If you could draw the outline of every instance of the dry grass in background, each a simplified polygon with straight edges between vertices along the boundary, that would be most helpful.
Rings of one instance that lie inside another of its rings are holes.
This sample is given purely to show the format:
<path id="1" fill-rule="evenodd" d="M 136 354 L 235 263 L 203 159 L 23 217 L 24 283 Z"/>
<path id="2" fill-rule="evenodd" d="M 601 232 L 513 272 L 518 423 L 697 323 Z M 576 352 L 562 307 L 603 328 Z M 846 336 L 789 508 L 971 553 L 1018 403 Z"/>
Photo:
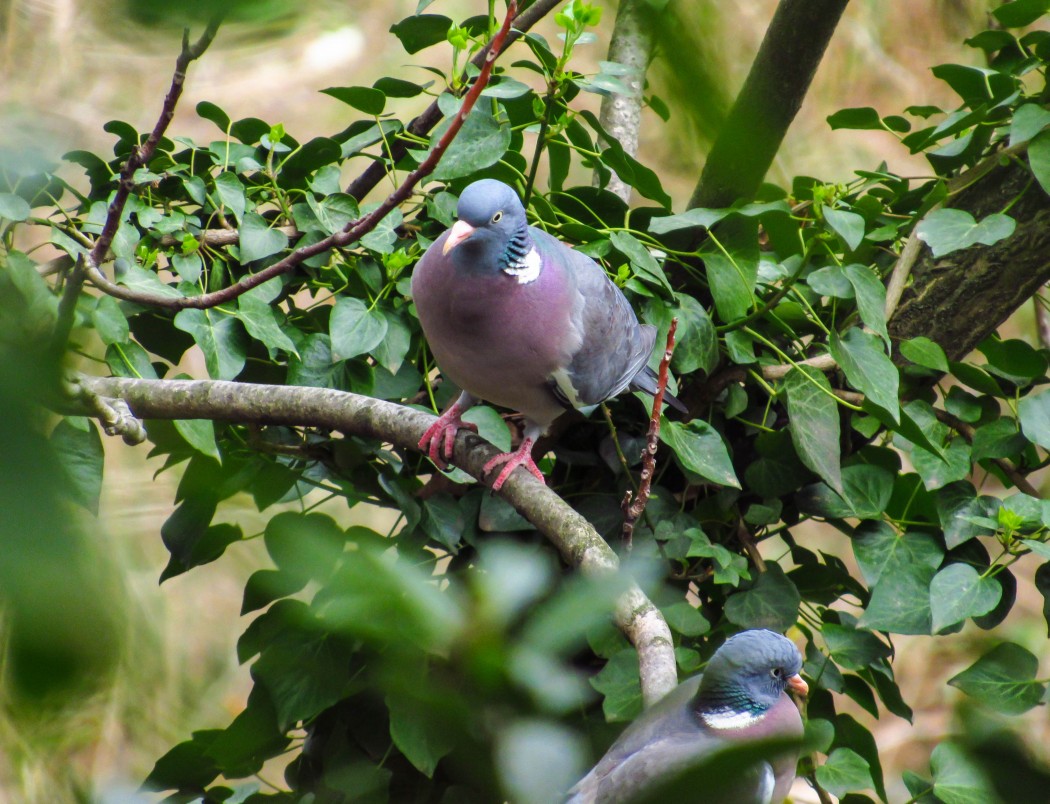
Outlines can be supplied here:
<path id="1" fill-rule="evenodd" d="M 100 520 L 93 528 L 116 564 L 130 616 L 125 651 L 114 684 L 80 705 L 30 724 L 0 719 L 0 801 L 137 800 L 134 789 L 158 756 L 193 730 L 225 725 L 241 709 L 250 686 L 246 668 L 237 666 L 233 646 L 245 624 L 238 615 L 243 585 L 251 571 L 268 563 L 258 541 L 232 547 L 221 560 L 156 586 L 167 557 L 158 529 L 171 510 L 178 470 L 152 478 L 160 463 L 145 460 L 146 447 L 131 449 L 110 438 Z M 25 153 L 28 147 L 53 160 L 74 147 L 108 153 L 113 139 L 101 129 L 107 119 L 124 119 L 141 129 L 153 125 L 179 44 L 175 32 L 138 28 L 118 16 L 126 5 L 116 0 L 0 0 L 0 151 Z M 415 10 L 416 0 L 354 2 L 320 1 L 261 30 L 228 24 L 204 59 L 192 66 L 185 95 L 169 132 L 206 141 L 219 135 L 212 124 L 196 117 L 194 106 L 203 99 L 219 104 L 234 119 L 252 115 L 284 126 L 300 141 L 342 129 L 349 121 L 349 108 L 316 91 L 329 86 L 369 84 L 386 73 L 421 78 L 408 64 L 434 63 L 446 67 L 447 53 L 439 46 L 409 58 L 386 29 Z M 980 0 L 886 0 L 851 4 L 769 179 L 782 184 L 798 173 L 844 182 L 855 168 L 872 168 L 885 159 L 893 171 L 926 175 L 925 163 L 908 156 L 889 134 L 829 131 L 824 117 L 841 107 L 870 105 L 887 114 L 912 104 L 951 103 L 950 91 L 931 76 L 929 66 L 948 60 L 976 62 L 980 54 L 961 47 L 961 40 L 982 27 L 987 3 Z M 918 651 L 907 637 L 894 640 L 901 652 L 896 665 L 907 700 L 916 707 L 915 727 L 889 715 L 875 727 L 893 799 L 902 767 L 924 771 L 930 744 L 950 728 L 951 705 L 960 695 L 943 683 L 975 654 L 962 646 L 984 636 L 970 625 L 961 637 L 925 641 L 928 650 Z M 706 0 L 701 6 L 713 75 L 722 77 L 729 97 L 741 82 L 776 0 Z M 647 112 L 640 156 L 656 169 L 681 208 L 698 175 L 704 156 L 686 125 L 665 126 Z M 1022 595 L 1006 636 L 1039 652 L 1046 639 L 1038 600 L 1032 597 L 1030 579 L 1021 579 Z M 484 0 L 438 1 L 428 11 L 462 17 L 486 11 Z M 1022 720 L 1035 745 L 1050 746 L 1050 729 L 1038 709 Z M 259 531 L 265 520 L 246 500 L 243 513 L 224 507 L 222 516 Z M 348 513 L 335 502 L 323 510 L 346 522 Z M 819 530 L 812 537 L 833 544 L 842 537 Z M 605 53 L 595 44 L 585 56 L 596 63 Z M 394 108 L 410 116 L 420 98 Z M 614 15 L 610 7 L 602 24 L 607 33 Z M 538 29 L 553 39 L 552 20 Z M 350 164 L 348 177 L 362 166 Z"/>

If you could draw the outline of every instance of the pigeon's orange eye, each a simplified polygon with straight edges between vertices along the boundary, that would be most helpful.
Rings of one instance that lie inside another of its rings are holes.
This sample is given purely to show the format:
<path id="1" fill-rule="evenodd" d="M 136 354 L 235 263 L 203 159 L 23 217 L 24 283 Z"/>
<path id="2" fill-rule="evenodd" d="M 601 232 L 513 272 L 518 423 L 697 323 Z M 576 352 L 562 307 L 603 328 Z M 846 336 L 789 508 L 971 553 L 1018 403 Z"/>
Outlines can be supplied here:
<path id="1" fill-rule="evenodd" d="M 497 211 L 491 219 L 491 223 L 498 223 L 503 216 L 503 211 Z"/>

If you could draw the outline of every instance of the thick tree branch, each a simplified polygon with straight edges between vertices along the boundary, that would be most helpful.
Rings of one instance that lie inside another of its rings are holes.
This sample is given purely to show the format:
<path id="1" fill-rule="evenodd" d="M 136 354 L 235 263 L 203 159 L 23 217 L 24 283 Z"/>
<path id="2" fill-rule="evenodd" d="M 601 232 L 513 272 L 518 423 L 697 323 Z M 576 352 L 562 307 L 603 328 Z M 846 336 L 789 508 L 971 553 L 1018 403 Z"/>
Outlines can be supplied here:
<path id="1" fill-rule="evenodd" d="M 125 400 L 135 415 L 142 419 L 207 419 L 265 425 L 310 426 L 381 440 L 406 450 L 417 450 L 418 440 L 434 419 L 432 415 L 381 400 L 328 389 L 212 381 L 174 381 L 81 377 L 80 386 L 97 397 Z M 507 481 L 499 493 L 552 542 L 567 563 L 595 576 L 618 570 L 618 557 L 584 517 L 527 472 L 518 468 Z M 620 598 L 615 616 L 618 625 L 639 652 L 643 695 L 647 704 L 655 702 L 678 683 L 671 633 L 661 614 L 636 585 Z M 455 444 L 454 464 L 482 482 L 484 464 L 501 451 L 471 432 L 460 431 Z"/>
<path id="2" fill-rule="evenodd" d="M 738 199 L 753 197 L 770 166 L 789 127 L 800 107 L 814 75 L 848 0 L 781 0 L 742 88 L 708 156 L 699 182 L 689 203 L 689 207 L 726 207 Z"/>
<path id="3" fill-rule="evenodd" d="M 517 8 L 515 0 L 510 0 L 506 17 L 485 58 L 478 77 L 465 96 L 458 112 L 452 119 L 450 126 L 420 165 L 374 210 L 363 218 L 348 223 L 343 229 L 316 243 L 296 249 L 284 258 L 262 270 L 246 276 L 229 286 L 213 292 L 189 297 L 174 297 L 142 293 L 109 281 L 95 265 L 87 264 L 88 276 L 97 287 L 112 296 L 150 306 L 179 310 L 188 308 L 207 309 L 227 302 L 275 277 L 291 271 L 306 260 L 334 248 L 343 247 L 355 242 L 375 228 L 389 212 L 409 198 L 417 183 L 433 171 L 446 150 L 458 133 L 490 77 L 493 65 L 509 32 L 511 23 Z"/>
<path id="4" fill-rule="evenodd" d="M 889 324 L 890 336 L 897 340 L 923 335 L 937 342 L 952 360 L 961 360 L 1050 279 L 1050 196 L 1034 183 L 1028 166 L 1020 161 L 1012 161 L 1004 166 L 996 166 L 975 180 L 952 200 L 950 207 L 970 212 L 978 220 L 1009 207 L 1009 213 L 1018 224 L 1010 237 L 992 246 L 976 245 L 936 259 L 924 245 L 911 272 L 911 283 L 904 291 L 897 310 Z"/>
<path id="5" fill-rule="evenodd" d="M 513 19 L 511 33 L 497 43 L 496 38 L 478 53 L 472 61 L 475 66 L 480 68 L 488 59 L 488 54 L 495 48 L 497 57 L 544 16 L 563 0 L 537 0 Z M 347 188 L 346 192 L 360 202 L 386 175 L 387 168 L 384 160 L 377 160 L 370 163 L 366 169 Z M 407 132 L 415 137 L 425 137 L 442 120 L 442 114 L 436 101 L 407 125 Z M 390 159 L 395 164 L 407 155 L 408 149 L 404 141 L 397 141 L 390 147 Z"/>
<path id="6" fill-rule="evenodd" d="M 611 94 L 602 99 L 599 118 L 603 128 L 620 143 L 625 152 L 632 156 L 636 154 L 638 146 L 645 75 L 653 50 L 653 33 L 651 23 L 652 7 L 644 0 L 620 0 L 608 53 L 608 60 L 624 65 L 631 71 L 620 79 L 630 89 L 630 94 Z M 606 187 L 626 202 L 630 200 L 632 189 L 614 173 Z M 596 170 L 595 185 L 601 177 Z"/>

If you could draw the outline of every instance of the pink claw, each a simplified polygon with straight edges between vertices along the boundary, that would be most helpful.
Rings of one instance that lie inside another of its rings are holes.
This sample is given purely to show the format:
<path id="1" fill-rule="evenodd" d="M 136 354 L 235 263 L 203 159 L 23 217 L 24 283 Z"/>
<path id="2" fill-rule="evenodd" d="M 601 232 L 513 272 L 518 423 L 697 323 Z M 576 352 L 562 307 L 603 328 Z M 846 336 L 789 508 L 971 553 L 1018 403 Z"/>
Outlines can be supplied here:
<path id="1" fill-rule="evenodd" d="M 483 474 L 487 475 L 496 467 L 502 464 L 506 464 L 492 484 L 493 491 L 498 491 L 516 467 L 521 465 L 534 475 L 540 482 L 545 484 L 545 478 L 534 461 L 531 454 L 534 441 L 530 438 L 524 438 L 517 450 L 497 455 L 486 463 L 483 468 Z"/>
<path id="2" fill-rule="evenodd" d="M 446 470 L 453 455 L 455 439 L 459 429 L 466 429 L 478 433 L 477 425 L 463 421 L 461 415 L 465 410 L 457 401 L 436 420 L 425 432 L 418 444 L 419 449 L 427 455 L 441 470 Z"/>

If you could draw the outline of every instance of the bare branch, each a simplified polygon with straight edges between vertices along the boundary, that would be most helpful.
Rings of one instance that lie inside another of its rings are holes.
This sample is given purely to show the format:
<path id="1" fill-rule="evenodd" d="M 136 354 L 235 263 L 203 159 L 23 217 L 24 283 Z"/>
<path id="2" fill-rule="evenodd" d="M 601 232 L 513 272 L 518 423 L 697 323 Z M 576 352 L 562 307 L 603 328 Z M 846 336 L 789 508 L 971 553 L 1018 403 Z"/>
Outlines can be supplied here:
<path id="1" fill-rule="evenodd" d="M 631 71 L 620 78 L 631 94 L 612 94 L 603 98 L 599 117 L 602 127 L 618 141 L 627 154 L 634 156 L 638 147 L 645 73 L 652 55 L 653 45 L 653 34 L 650 22 L 653 9 L 643 0 L 620 0 L 608 53 L 608 60 L 624 65 Z M 630 200 L 632 188 L 614 174 L 606 187 L 626 202 Z M 600 178 L 597 170 L 593 181 L 597 185 Z"/>
<path id="2" fill-rule="evenodd" d="M 1037 499 L 1042 499 L 1042 495 L 1027 479 L 1024 475 L 1007 460 L 1002 458 L 991 459 L 1015 487 L 1024 493 Z M 976 432 L 974 427 L 958 418 L 945 410 L 934 408 L 934 412 L 938 420 L 947 425 L 961 435 L 967 442 L 972 444 Z"/>
<path id="3" fill-rule="evenodd" d="M 98 397 L 125 400 L 137 417 L 144 419 L 206 419 L 266 425 L 310 426 L 381 440 L 405 450 L 416 450 L 420 437 L 434 419 L 432 415 L 386 401 L 330 389 L 208 381 L 148 380 L 81 376 L 80 385 Z M 593 575 L 615 572 L 619 565 L 617 556 L 583 516 L 526 471 L 515 470 L 499 493 L 552 542 L 567 563 Z M 643 695 L 647 703 L 655 702 L 678 683 L 671 634 L 661 613 L 639 588 L 633 585 L 617 604 L 616 622 L 639 652 Z M 482 482 L 484 464 L 501 451 L 471 432 L 460 431 L 455 442 L 454 463 Z"/>
<path id="4" fill-rule="evenodd" d="M 779 379 L 784 377 L 794 366 L 798 365 L 812 367 L 825 372 L 833 371 L 837 366 L 835 360 L 830 355 L 826 354 L 804 360 L 798 361 L 794 364 L 783 364 L 764 366 L 761 371 L 763 377 L 767 379 Z"/>
<path id="5" fill-rule="evenodd" d="M 147 305 L 179 310 L 188 308 L 207 309 L 232 300 L 255 287 L 275 277 L 291 271 L 306 260 L 331 249 L 349 245 L 374 229 L 390 211 L 408 199 L 418 182 L 434 170 L 445 151 L 456 136 L 491 76 L 492 67 L 508 34 L 517 6 L 515 0 L 510 1 L 506 17 L 486 56 L 479 75 L 463 100 L 448 129 L 421 164 L 374 210 L 363 218 L 348 223 L 343 229 L 318 242 L 295 250 L 279 261 L 256 273 L 244 277 L 232 285 L 210 293 L 187 297 L 174 297 L 141 293 L 111 282 L 96 268 L 88 265 L 88 276 L 98 288 L 115 297 Z"/>
<path id="6" fill-rule="evenodd" d="M 488 55 L 494 48 L 499 55 L 544 16 L 563 0 L 537 0 L 513 20 L 512 29 L 504 40 L 497 43 L 496 37 L 471 60 L 475 67 L 481 68 L 488 59 Z M 370 163 L 360 176 L 348 186 L 346 192 L 360 202 L 386 175 L 386 168 L 384 160 L 377 160 Z M 411 121 L 407 127 L 407 132 L 416 137 L 425 137 L 443 118 L 436 100 L 422 113 Z M 392 144 L 390 151 L 391 160 L 396 163 L 408 153 L 407 145 L 400 140 Z"/>
<path id="7" fill-rule="evenodd" d="M 658 447 L 662 407 L 668 381 L 668 371 L 674 348 L 678 318 L 672 318 L 667 333 L 665 350 L 659 366 L 657 389 L 654 397 L 647 437 L 646 446 L 642 453 L 642 467 L 640 475 L 640 483 L 637 493 L 627 491 L 621 506 L 624 516 L 622 533 L 625 547 L 630 552 L 633 544 L 633 533 L 637 522 L 643 513 L 648 502 L 655 468 L 655 458 Z"/>

